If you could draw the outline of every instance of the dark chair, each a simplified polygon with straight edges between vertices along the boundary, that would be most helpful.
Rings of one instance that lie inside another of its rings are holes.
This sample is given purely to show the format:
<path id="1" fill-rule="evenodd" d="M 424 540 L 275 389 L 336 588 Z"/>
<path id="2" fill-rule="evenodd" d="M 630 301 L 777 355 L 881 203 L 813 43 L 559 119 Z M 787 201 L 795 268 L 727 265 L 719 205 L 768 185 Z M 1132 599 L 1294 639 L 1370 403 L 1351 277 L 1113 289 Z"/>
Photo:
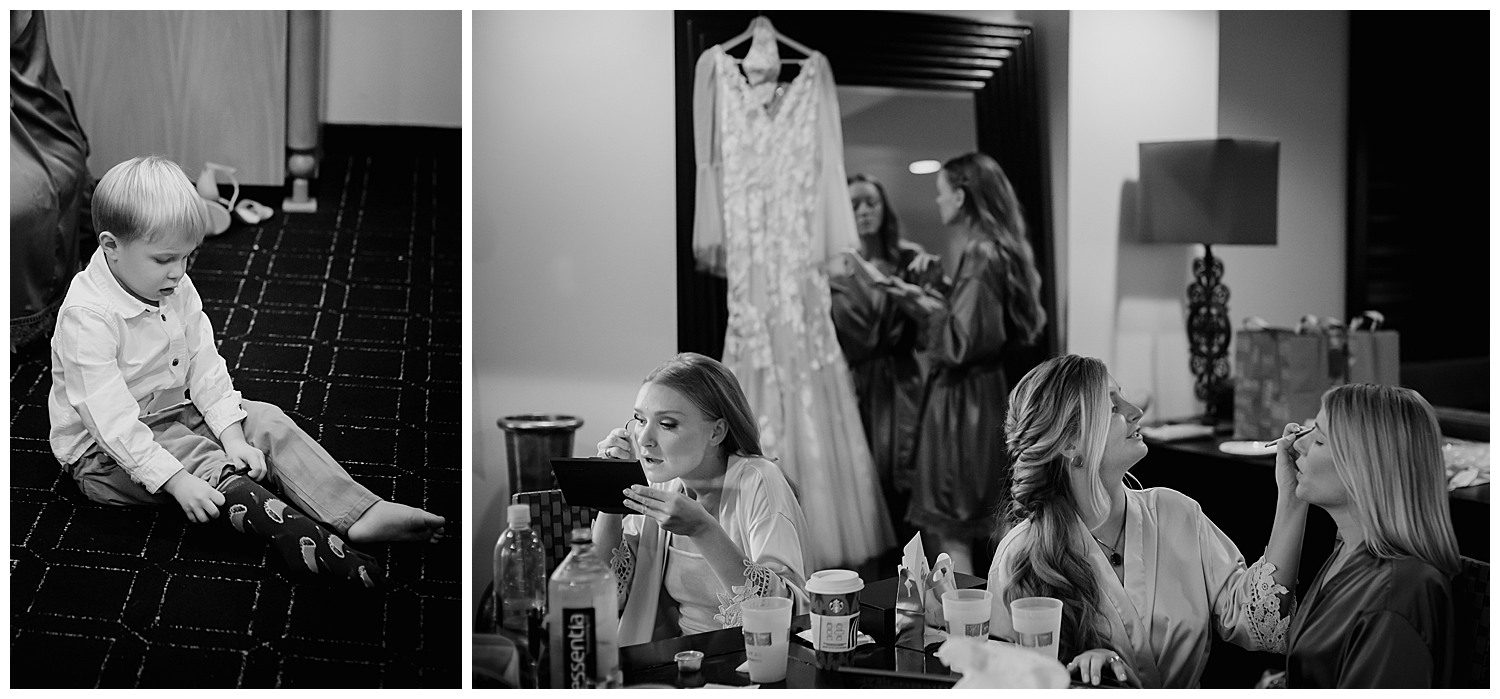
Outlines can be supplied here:
<path id="1" fill-rule="evenodd" d="M 1450 686 L 1454 688 L 1489 688 L 1489 563 L 1462 556 L 1462 568 L 1453 582 L 1455 631 L 1453 639 L 1455 652 Z"/>
<path id="2" fill-rule="evenodd" d="M 585 507 L 567 505 L 561 490 L 550 490 L 514 493 L 512 497 L 512 504 L 527 504 L 531 509 L 531 525 L 541 536 L 549 576 L 570 550 L 569 536 L 572 529 L 578 527 L 590 527 L 598 511 Z"/>

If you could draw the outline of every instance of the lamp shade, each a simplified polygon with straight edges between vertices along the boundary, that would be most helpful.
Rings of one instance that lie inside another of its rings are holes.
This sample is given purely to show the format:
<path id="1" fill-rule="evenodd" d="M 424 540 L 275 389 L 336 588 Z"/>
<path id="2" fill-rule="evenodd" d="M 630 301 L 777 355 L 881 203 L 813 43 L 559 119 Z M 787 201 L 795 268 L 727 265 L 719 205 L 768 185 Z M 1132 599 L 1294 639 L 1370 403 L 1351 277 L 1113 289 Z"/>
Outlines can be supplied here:
<path id="1" fill-rule="evenodd" d="M 1277 238 L 1277 203 L 1279 143 L 1275 140 L 1225 138 L 1208 140 L 1149 142 L 1139 144 L 1140 241 L 1150 243 L 1178 243 L 1275 245 Z"/>

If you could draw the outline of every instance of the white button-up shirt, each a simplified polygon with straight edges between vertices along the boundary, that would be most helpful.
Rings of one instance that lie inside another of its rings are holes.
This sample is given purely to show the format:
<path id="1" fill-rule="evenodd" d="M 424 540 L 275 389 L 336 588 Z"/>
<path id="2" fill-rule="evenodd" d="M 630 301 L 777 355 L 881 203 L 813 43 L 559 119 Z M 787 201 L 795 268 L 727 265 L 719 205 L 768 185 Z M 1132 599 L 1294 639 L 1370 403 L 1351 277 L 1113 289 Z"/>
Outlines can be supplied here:
<path id="1" fill-rule="evenodd" d="M 74 277 L 59 312 L 51 347 L 52 389 L 49 395 L 50 443 L 55 456 L 64 465 L 73 464 L 96 443 L 152 494 L 184 466 L 156 442 L 142 416 L 184 402 L 188 393 L 215 435 L 247 416 L 222 359 L 217 350 L 210 321 L 203 312 L 201 299 L 189 277 L 184 274 L 175 291 L 156 307 L 140 300 L 127 291 L 109 270 L 102 248 L 95 252 L 86 269 Z"/>

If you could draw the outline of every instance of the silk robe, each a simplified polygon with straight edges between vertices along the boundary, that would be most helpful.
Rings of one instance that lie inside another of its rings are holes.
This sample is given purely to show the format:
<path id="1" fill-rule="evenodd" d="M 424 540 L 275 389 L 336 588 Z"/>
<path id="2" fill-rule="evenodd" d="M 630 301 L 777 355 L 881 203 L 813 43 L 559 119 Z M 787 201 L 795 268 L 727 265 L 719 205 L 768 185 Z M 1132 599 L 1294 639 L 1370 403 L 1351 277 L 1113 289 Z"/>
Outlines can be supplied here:
<path id="1" fill-rule="evenodd" d="M 1085 547 L 1099 589 L 1107 643 L 1126 662 L 1130 685 L 1148 688 L 1195 688 L 1208 660 L 1212 633 L 1248 649 L 1281 652 L 1290 615 L 1281 615 L 1278 594 L 1287 592 L 1270 577 L 1275 567 L 1263 559 L 1248 567 L 1235 544 L 1202 511 L 1196 501 L 1170 488 L 1150 488 L 1140 491 L 1127 489 L 1123 585 L 1081 522 L 1077 523 L 1073 545 Z M 1011 566 L 1032 524 L 1028 521 L 1015 526 L 999 544 L 989 572 L 988 587 L 993 593 L 991 628 L 996 636 L 1015 638 L 1004 591 L 1011 580 Z M 1058 658 L 1065 664 L 1073 658 Z"/>
<path id="2" fill-rule="evenodd" d="M 808 599 L 805 589 L 808 570 L 801 541 L 807 526 L 796 497 L 777 465 L 761 457 L 731 456 L 725 475 L 718 516 L 719 525 L 745 556 L 747 585 L 719 590 L 719 608 L 708 611 L 727 627 L 740 626 L 739 602 L 754 596 L 787 596 L 794 601 L 794 614 L 806 613 Z M 664 582 L 670 535 L 653 520 L 637 513 L 622 517 L 622 544 L 612 552 L 611 565 L 619 582 L 621 616 L 618 641 L 621 647 L 680 635 L 674 601 L 666 599 Z M 669 492 L 686 492 L 681 478 L 651 486 Z"/>
<path id="3" fill-rule="evenodd" d="M 1317 576 L 1295 617 L 1288 634 L 1287 688 L 1409 688 L 1448 687 L 1451 672 L 1453 633 L 1453 600 L 1450 578 L 1430 564 L 1417 558 L 1379 559 L 1362 548 L 1330 577 L 1327 562 Z"/>
<path id="4" fill-rule="evenodd" d="M 918 528 L 954 537 L 979 538 L 992 530 L 992 510 L 1001 503 L 1009 489 L 1003 428 L 1010 386 L 1001 361 L 1008 335 L 1005 309 L 1007 265 L 997 242 L 978 236 L 965 245 L 944 308 L 926 320 L 925 340 L 931 367 L 914 454 L 912 500 L 906 519 Z"/>
<path id="5" fill-rule="evenodd" d="M 917 356 L 921 326 L 920 321 L 899 305 L 884 289 L 853 274 L 830 276 L 832 316 L 838 338 L 853 377 L 862 421 L 876 469 L 887 492 L 909 490 L 912 448 L 920 415 L 920 405 L 925 382 Z M 938 259 L 913 243 L 902 241 L 895 263 L 872 260 L 884 273 L 915 285 L 946 291 L 946 285 Z M 921 257 L 931 261 L 922 275 L 909 270 L 909 265 Z"/>

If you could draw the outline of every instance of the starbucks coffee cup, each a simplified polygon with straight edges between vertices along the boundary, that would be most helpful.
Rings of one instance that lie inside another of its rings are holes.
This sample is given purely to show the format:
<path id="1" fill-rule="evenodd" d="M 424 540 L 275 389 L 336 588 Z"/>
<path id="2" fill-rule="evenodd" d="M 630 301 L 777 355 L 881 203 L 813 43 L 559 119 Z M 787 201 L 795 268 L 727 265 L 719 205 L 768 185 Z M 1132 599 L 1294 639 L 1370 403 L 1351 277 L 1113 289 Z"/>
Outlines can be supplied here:
<path id="1" fill-rule="evenodd" d="M 807 583 L 806 589 L 811 599 L 811 623 L 817 667 L 828 669 L 838 668 L 855 648 L 859 624 L 859 594 L 865 584 L 854 570 L 831 569 L 814 573 Z"/>

